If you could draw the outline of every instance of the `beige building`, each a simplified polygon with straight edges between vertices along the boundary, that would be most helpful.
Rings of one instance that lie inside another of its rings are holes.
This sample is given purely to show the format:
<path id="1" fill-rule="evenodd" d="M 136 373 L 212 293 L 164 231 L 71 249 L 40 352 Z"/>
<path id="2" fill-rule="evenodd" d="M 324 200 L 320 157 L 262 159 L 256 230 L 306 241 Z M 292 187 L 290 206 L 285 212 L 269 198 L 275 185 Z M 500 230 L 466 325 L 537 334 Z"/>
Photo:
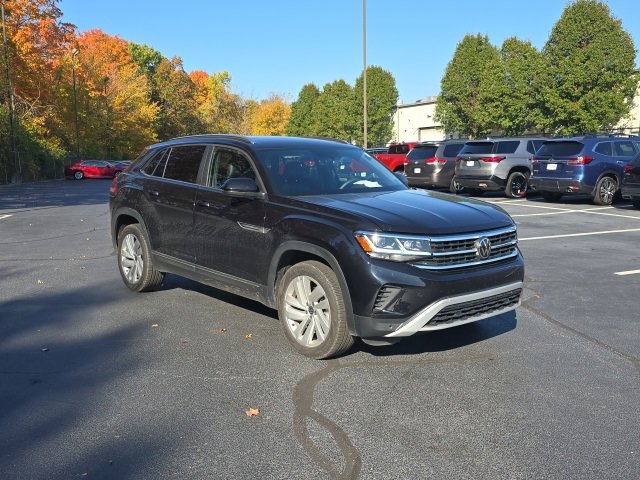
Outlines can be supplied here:
<path id="1" fill-rule="evenodd" d="M 445 139 L 445 134 L 440 124 L 434 120 L 435 109 L 437 96 L 430 96 L 425 99 L 406 104 L 399 103 L 395 108 L 392 119 L 393 123 L 393 132 L 391 142 L 408 142 L 438 140 Z M 623 120 L 616 126 L 615 130 L 628 134 L 640 135 L 640 86 L 634 100 L 634 105 L 628 118 Z"/>

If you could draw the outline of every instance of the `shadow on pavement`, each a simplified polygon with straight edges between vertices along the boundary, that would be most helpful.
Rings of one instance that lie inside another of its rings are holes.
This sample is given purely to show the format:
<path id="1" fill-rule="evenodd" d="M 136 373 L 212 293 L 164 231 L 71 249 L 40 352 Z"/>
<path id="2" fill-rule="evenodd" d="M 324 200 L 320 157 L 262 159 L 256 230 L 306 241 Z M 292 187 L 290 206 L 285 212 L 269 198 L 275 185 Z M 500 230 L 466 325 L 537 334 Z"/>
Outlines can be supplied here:
<path id="1" fill-rule="evenodd" d="M 0 186 L 0 210 L 7 210 L 43 208 L 77 205 L 90 205 L 107 203 L 111 180 L 98 179 L 83 180 L 81 181 L 59 180 L 13 185 L 6 185 Z"/>

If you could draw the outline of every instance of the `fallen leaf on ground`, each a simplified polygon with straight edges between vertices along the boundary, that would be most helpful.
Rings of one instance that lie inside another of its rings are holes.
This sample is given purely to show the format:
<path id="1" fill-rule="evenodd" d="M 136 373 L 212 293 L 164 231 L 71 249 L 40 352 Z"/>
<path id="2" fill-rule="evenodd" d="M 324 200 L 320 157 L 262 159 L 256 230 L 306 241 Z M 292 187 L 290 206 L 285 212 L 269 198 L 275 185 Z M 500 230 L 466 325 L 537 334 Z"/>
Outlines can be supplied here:
<path id="1" fill-rule="evenodd" d="M 255 408 L 249 407 L 245 412 L 246 415 L 250 417 L 259 416 L 260 414 L 260 412 L 258 408 Z"/>
<path id="2" fill-rule="evenodd" d="M 159 325 L 157 324 L 152 324 L 151 327 L 154 328 L 159 327 Z"/>
<path id="3" fill-rule="evenodd" d="M 42 279 L 37 279 L 37 284 L 40 285 L 44 284 L 44 281 L 40 280 Z"/>
<path id="4" fill-rule="evenodd" d="M 246 334 L 244 338 L 247 340 L 248 340 L 252 339 L 253 335 L 252 333 L 247 333 L 249 334 Z"/>
<path id="5" fill-rule="evenodd" d="M 43 347 L 42 349 L 41 347 L 41 352 L 45 352 L 49 351 L 49 348 L 47 347 Z"/>
<path id="6" fill-rule="evenodd" d="M 223 334 L 228 330 L 225 328 L 220 328 L 218 331 L 219 334 Z"/>

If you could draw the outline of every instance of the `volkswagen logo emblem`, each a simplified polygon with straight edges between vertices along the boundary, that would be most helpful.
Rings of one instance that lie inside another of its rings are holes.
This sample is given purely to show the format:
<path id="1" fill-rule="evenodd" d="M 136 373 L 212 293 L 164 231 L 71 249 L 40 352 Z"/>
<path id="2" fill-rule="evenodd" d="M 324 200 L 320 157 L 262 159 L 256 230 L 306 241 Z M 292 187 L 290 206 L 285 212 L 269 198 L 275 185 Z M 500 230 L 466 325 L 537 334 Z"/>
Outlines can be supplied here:
<path id="1" fill-rule="evenodd" d="M 475 241 L 475 247 L 477 252 L 477 256 L 481 259 L 485 259 L 489 257 L 491 253 L 491 241 L 486 237 L 482 237 Z"/>

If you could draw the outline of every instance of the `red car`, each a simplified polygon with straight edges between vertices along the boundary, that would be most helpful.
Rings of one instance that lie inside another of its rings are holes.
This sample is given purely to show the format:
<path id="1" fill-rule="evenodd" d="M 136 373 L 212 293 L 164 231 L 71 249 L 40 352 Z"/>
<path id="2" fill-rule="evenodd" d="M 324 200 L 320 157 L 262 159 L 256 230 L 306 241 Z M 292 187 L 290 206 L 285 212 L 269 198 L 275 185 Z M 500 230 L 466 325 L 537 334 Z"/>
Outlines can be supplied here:
<path id="1" fill-rule="evenodd" d="M 65 167 L 65 176 L 80 180 L 84 178 L 112 178 L 123 171 L 127 167 L 124 165 L 110 162 L 103 160 L 83 160 Z"/>

